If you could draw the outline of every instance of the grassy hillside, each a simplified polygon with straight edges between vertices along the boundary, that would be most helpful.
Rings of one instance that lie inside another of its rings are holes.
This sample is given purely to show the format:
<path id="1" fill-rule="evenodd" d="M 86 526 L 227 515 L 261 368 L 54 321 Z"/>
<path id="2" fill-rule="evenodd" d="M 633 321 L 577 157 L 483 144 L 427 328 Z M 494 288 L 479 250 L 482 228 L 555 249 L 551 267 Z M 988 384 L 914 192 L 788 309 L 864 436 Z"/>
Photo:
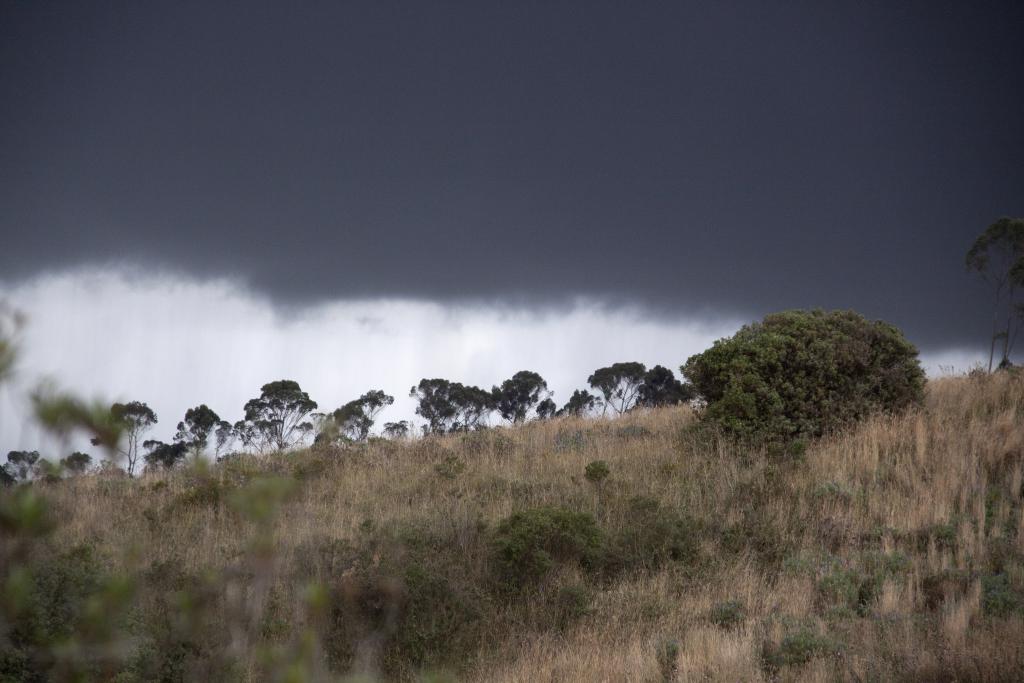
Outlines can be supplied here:
<path id="1" fill-rule="evenodd" d="M 783 453 L 744 449 L 699 434 L 685 408 L 639 413 L 615 420 L 559 420 L 461 435 L 236 461 L 136 479 L 97 475 L 30 487 L 44 497 L 55 525 L 33 537 L 32 501 L 5 494 L 6 568 L 13 635 L 1 662 L 10 680 L 44 668 L 62 678 L 80 673 L 119 680 L 333 680 L 350 675 L 405 680 L 515 681 L 1024 680 L 1024 378 L 1001 376 L 930 381 L 925 408 L 899 417 L 880 417 L 842 434 Z M 604 482 L 588 481 L 585 468 L 596 459 L 608 463 Z"/>

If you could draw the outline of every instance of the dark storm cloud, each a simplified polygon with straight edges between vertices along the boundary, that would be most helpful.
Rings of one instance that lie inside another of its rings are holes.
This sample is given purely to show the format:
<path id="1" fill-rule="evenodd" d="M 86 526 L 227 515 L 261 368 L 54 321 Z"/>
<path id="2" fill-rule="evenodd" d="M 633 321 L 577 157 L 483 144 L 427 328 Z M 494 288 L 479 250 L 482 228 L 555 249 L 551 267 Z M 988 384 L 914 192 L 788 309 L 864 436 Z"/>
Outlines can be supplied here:
<path id="1" fill-rule="evenodd" d="M 356 3 L 32 3 L 4 3 L 0 17 L 0 277 L 15 278 L 79 263 L 121 261 L 160 264 L 204 275 L 238 275 L 276 298 L 292 301 L 391 295 L 443 299 L 491 298 L 551 302 L 576 294 L 646 304 L 658 311 L 726 310 L 752 314 L 793 306 L 853 307 L 905 326 L 922 346 L 974 341 L 985 327 L 979 291 L 963 271 L 962 255 L 977 232 L 1000 214 L 1024 214 L 1024 40 L 1024 7 L 1019 3 L 669 3 Z"/>

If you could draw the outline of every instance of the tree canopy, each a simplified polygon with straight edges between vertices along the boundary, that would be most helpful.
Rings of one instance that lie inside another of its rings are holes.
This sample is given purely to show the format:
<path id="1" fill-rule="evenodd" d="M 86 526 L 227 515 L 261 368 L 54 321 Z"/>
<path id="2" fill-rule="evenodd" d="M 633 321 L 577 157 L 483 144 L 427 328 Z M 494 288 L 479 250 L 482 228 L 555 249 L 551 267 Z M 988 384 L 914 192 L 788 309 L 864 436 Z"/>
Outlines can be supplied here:
<path id="1" fill-rule="evenodd" d="M 563 407 L 557 411 L 557 415 L 562 416 L 582 417 L 587 415 L 596 410 L 601 404 L 600 399 L 586 390 L 582 390 L 576 389 Z"/>
<path id="2" fill-rule="evenodd" d="M 430 434 L 440 434 L 451 432 L 472 430 L 485 425 L 489 414 L 496 408 L 492 394 L 475 386 L 469 386 L 439 378 L 422 380 L 410 389 L 410 397 L 417 399 L 416 414 L 428 421 L 423 430 Z"/>
<path id="3" fill-rule="evenodd" d="M 977 238 L 967 253 L 965 261 L 968 269 L 978 273 L 993 289 L 993 324 L 988 368 L 991 372 L 997 343 L 1001 341 L 1001 358 L 999 367 L 1011 365 L 1010 357 L 1018 334 L 1024 321 L 1024 302 L 1019 301 L 1019 295 L 1024 289 L 1024 218 L 1003 217 L 992 224 Z"/>
<path id="4" fill-rule="evenodd" d="M 394 397 L 386 394 L 383 390 L 370 390 L 358 398 L 346 403 L 332 413 L 332 424 L 343 436 L 356 441 L 362 441 L 367 438 L 379 413 L 386 407 L 394 404 Z"/>
<path id="5" fill-rule="evenodd" d="M 716 341 L 710 349 L 690 357 L 681 370 L 707 402 L 705 417 L 731 435 L 786 440 L 800 437 L 821 435 L 877 411 L 895 411 L 923 400 L 924 375 L 915 349 L 896 327 L 881 321 L 869 321 L 853 311 L 808 311 L 794 310 L 766 316 L 762 322 L 746 325 L 732 337 Z"/>
<path id="6" fill-rule="evenodd" d="M 587 380 L 590 386 L 600 392 L 604 400 L 604 406 L 611 407 L 617 414 L 623 414 L 633 407 L 639 395 L 639 390 L 646 373 L 646 368 L 644 364 L 637 362 L 619 362 L 607 367 L 597 369 Z"/>
<path id="7" fill-rule="evenodd" d="M 636 405 L 650 408 L 674 405 L 692 400 L 697 393 L 691 384 L 682 382 L 676 378 L 672 371 L 662 365 L 656 365 L 645 373 L 643 380 L 639 388 Z"/>
<path id="8" fill-rule="evenodd" d="M 123 430 L 127 442 L 124 449 L 119 449 L 126 459 L 127 465 L 126 470 L 129 476 L 133 476 L 139 455 L 139 440 L 142 435 L 158 422 L 156 414 L 147 404 L 137 401 L 126 403 L 112 403 L 110 410 L 112 418 L 123 426 Z M 97 439 L 92 439 L 93 445 L 99 445 Z"/>
<path id="9" fill-rule="evenodd" d="M 227 423 L 221 420 L 217 413 L 204 404 L 186 410 L 183 421 L 178 423 L 175 438 L 175 442 L 183 444 L 187 452 L 191 453 L 195 457 L 200 457 L 205 451 L 210 439 L 218 428 L 223 428 Z"/>
<path id="10" fill-rule="evenodd" d="M 546 381 L 536 372 L 523 370 L 514 374 L 512 378 L 504 380 L 501 385 L 493 387 L 492 392 L 493 404 L 502 418 L 512 423 L 519 423 L 524 421 L 531 410 L 550 395 Z"/>
<path id="11" fill-rule="evenodd" d="M 318 406 L 294 380 L 279 380 L 262 385 L 260 396 L 249 400 L 244 407 L 244 419 L 235 424 L 235 431 L 239 439 L 248 447 L 261 451 L 273 450 L 282 451 L 293 447 L 315 429 L 309 417 Z"/>

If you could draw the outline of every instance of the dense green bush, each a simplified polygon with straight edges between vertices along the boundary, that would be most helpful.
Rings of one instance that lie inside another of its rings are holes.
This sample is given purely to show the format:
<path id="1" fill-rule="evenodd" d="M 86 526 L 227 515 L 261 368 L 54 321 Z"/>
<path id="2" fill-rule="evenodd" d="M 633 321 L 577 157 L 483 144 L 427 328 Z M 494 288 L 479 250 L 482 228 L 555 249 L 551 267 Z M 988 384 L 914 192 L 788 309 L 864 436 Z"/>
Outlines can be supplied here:
<path id="1" fill-rule="evenodd" d="M 515 513 L 501 522 L 496 529 L 494 537 L 495 561 L 500 578 L 509 588 L 520 589 L 539 581 L 559 562 L 575 562 L 591 567 L 600 554 L 604 544 L 604 536 L 592 516 L 560 508 L 542 507 Z"/>
<path id="2" fill-rule="evenodd" d="M 693 520 L 678 512 L 660 505 L 658 501 L 647 497 L 637 496 L 630 500 L 620 528 L 609 540 L 601 557 L 601 567 L 607 575 L 614 575 L 624 571 L 653 570 L 671 561 L 691 565 L 697 562 L 699 553 L 698 548 L 699 528 Z"/>
<path id="3" fill-rule="evenodd" d="M 917 351 L 894 326 L 880 321 L 870 321 L 853 311 L 803 311 L 797 310 L 768 315 L 762 322 L 745 326 L 731 338 L 719 340 L 709 349 L 688 359 L 682 370 L 707 403 L 705 418 L 731 435 L 743 438 L 793 439 L 805 436 L 815 437 L 876 412 L 899 410 L 923 400 L 925 376 L 917 358 Z"/>

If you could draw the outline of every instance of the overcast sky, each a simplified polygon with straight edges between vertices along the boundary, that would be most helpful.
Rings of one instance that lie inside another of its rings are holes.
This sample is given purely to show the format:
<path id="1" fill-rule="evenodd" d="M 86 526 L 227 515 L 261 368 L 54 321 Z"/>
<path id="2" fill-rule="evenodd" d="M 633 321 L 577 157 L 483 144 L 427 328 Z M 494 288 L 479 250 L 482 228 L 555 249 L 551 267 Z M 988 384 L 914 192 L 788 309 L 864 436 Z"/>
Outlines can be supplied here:
<path id="1" fill-rule="evenodd" d="M 963 256 L 974 237 L 1000 215 L 1024 215 L 1024 3 L 928 2 L 501 3 L 375 2 L 360 3 L 0 2 L 0 296 L 32 310 L 22 381 L 48 371 L 77 388 L 111 396 L 140 391 L 173 414 L 222 390 L 224 402 L 250 396 L 262 381 L 307 371 L 293 356 L 350 374 L 343 387 L 303 378 L 340 402 L 388 380 L 402 393 L 420 377 L 443 372 L 490 385 L 521 366 L 537 369 L 570 392 L 598 362 L 631 359 L 677 366 L 705 343 L 773 310 L 797 307 L 851 308 L 899 324 L 930 359 L 972 359 L 985 344 L 987 316 L 985 290 L 964 271 Z M 183 369 L 184 348 L 192 358 L 219 358 L 237 369 L 211 380 L 206 359 Z M 122 370 L 91 374 L 116 358 Z M 360 319 L 387 321 L 387 335 Z M 377 383 L 367 371 L 395 370 Z M 41 341 L 43 329 L 66 335 Z"/>

